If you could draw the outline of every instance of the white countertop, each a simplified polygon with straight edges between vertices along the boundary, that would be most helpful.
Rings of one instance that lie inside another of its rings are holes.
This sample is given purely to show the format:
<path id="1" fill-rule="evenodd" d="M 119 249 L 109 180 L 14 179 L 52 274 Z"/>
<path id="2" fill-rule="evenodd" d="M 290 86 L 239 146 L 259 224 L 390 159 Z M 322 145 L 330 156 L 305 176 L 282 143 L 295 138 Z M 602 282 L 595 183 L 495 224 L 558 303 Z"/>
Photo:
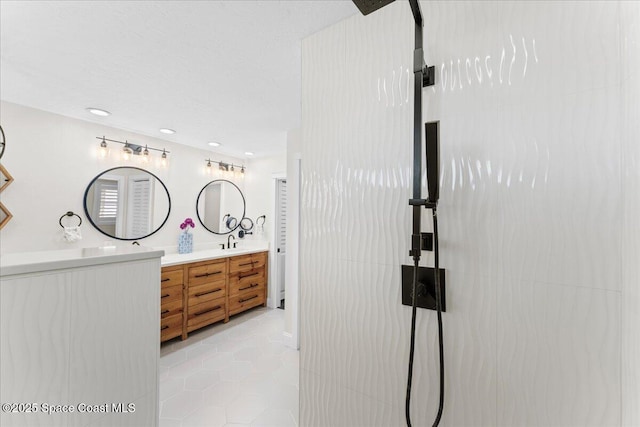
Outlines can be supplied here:
<path id="1" fill-rule="evenodd" d="M 169 250 L 165 250 L 165 254 L 161 260 L 161 264 L 163 267 L 181 264 L 234 256 L 260 252 L 267 251 L 268 249 L 268 242 L 253 241 L 251 244 L 246 244 L 243 241 L 240 248 L 222 249 L 209 249 L 197 250 L 191 253 L 187 254 L 170 253 Z"/>
<path id="2" fill-rule="evenodd" d="M 0 277 L 28 273 L 71 268 L 147 259 L 158 258 L 164 256 L 164 250 L 132 245 L 110 246 L 34 252 L 11 253 L 2 255 L 0 259 Z"/>

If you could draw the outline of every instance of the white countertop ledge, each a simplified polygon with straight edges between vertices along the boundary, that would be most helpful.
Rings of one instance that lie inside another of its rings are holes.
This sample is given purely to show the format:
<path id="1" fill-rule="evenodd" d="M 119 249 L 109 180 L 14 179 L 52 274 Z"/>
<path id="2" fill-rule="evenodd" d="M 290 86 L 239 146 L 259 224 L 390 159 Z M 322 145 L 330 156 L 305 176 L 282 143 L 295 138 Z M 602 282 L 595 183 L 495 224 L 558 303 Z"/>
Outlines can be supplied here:
<path id="1" fill-rule="evenodd" d="M 268 246 L 266 243 L 263 245 L 256 245 L 246 248 L 214 249 L 199 250 L 188 254 L 182 254 L 172 253 L 164 255 L 161 260 L 161 264 L 163 267 L 188 263 L 229 257 L 254 253 L 263 252 L 268 250 Z"/>
<path id="2" fill-rule="evenodd" d="M 164 250 L 132 245 L 133 246 L 110 246 L 34 252 L 11 253 L 0 256 L 0 278 L 13 275 L 55 270 L 132 261 L 156 258 L 164 256 Z"/>

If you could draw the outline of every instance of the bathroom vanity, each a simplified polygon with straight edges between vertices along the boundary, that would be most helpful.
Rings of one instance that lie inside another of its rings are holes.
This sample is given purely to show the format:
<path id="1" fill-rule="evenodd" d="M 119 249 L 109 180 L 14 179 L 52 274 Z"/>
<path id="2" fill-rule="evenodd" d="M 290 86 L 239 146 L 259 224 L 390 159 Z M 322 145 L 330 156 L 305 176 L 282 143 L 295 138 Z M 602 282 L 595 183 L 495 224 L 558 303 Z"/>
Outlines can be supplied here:
<path id="1" fill-rule="evenodd" d="M 186 338 L 190 332 L 219 321 L 227 322 L 230 316 L 260 305 L 266 305 L 267 291 L 267 245 L 246 249 L 219 249 L 199 251 L 189 254 L 169 254 L 162 258 L 161 288 L 160 299 L 161 303 L 160 310 L 161 323 L 160 328 L 161 342 L 177 337 Z"/>
<path id="2" fill-rule="evenodd" d="M 10 404 L 0 414 L 0 425 L 15 426 L 37 425 L 44 426 L 152 426 L 158 424 L 158 374 L 159 350 L 158 311 L 160 307 L 160 261 L 164 251 L 134 246 L 79 249 L 2 255 L 0 262 L 0 392 L 3 404 Z"/>

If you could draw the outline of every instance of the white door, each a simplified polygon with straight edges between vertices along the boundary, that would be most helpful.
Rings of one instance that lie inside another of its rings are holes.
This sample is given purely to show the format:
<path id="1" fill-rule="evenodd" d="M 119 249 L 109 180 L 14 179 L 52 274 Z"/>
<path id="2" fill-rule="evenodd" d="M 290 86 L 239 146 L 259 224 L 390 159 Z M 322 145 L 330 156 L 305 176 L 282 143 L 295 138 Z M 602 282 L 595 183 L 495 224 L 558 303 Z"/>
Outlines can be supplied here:
<path id="1" fill-rule="evenodd" d="M 280 306 L 285 298 L 285 269 L 286 247 L 286 220 L 287 192 L 286 179 L 278 179 L 276 186 L 276 225 L 275 223 L 276 233 L 275 237 L 276 245 L 276 286 L 278 298 L 276 300 L 276 306 Z"/>

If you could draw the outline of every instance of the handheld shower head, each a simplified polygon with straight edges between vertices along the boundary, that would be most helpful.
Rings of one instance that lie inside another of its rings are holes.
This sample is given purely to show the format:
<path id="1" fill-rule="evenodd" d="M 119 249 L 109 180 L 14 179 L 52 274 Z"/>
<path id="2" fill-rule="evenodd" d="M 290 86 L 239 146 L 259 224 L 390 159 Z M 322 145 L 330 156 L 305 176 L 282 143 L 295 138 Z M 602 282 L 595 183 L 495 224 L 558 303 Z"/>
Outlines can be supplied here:
<path id="1" fill-rule="evenodd" d="M 439 176 L 440 172 L 439 137 L 439 121 L 434 122 L 429 122 L 425 124 L 426 159 L 428 190 L 428 202 L 437 204 L 439 197 Z"/>
<path id="2" fill-rule="evenodd" d="M 395 0 L 353 0 L 353 2 L 358 8 L 363 15 L 367 15 L 393 2 Z"/>

